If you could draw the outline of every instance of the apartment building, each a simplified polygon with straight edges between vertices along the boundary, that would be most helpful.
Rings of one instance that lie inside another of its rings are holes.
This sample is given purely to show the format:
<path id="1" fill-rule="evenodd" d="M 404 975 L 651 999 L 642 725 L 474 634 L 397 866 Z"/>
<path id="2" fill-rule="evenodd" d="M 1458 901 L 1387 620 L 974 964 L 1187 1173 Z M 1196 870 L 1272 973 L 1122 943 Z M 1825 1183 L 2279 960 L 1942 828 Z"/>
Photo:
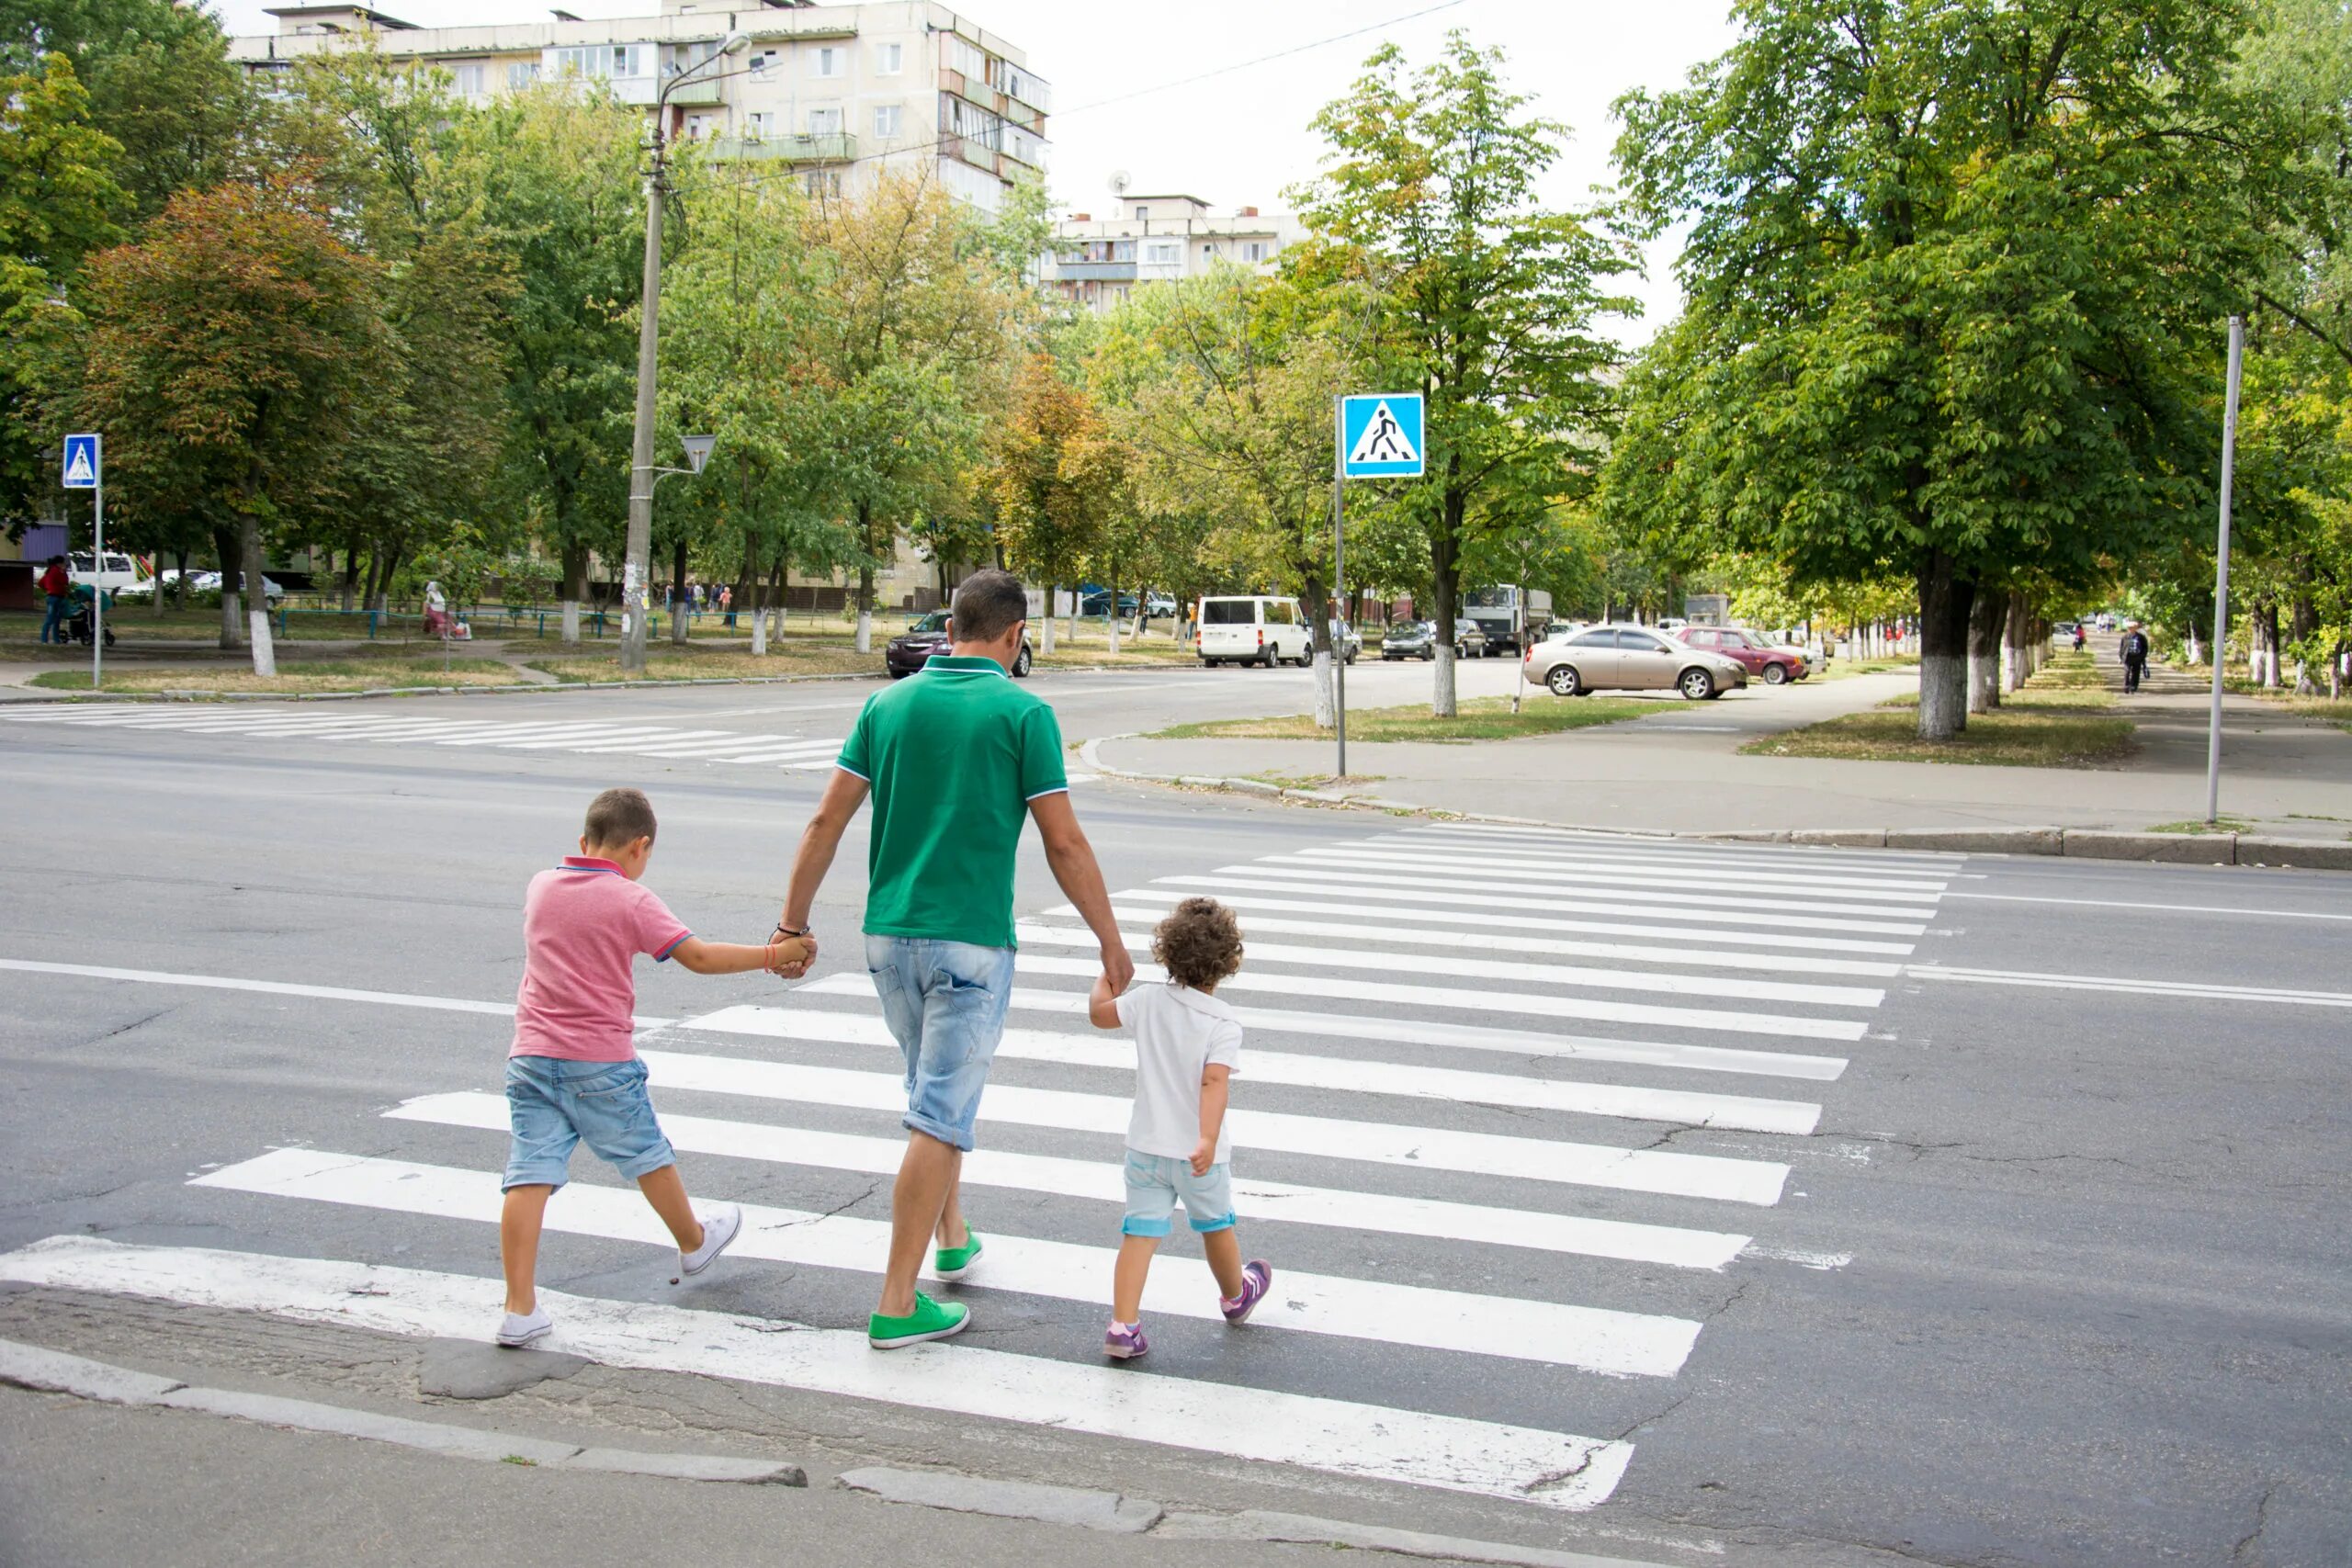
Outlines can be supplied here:
<path id="1" fill-rule="evenodd" d="M 1303 227 L 1294 215 L 1245 207 L 1226 214 L 1213 213 L 1204 200 L 1190 195 L 1131 195 L 1116 191 L 1109 217 L 1098 219 L 1089 212 L 1075 212 L 1057 224 L 1053 251 L 1043 269 L 1045 281 L 1066 299 L 1099 313 L 1109 310 L 1142 284 L 1202 276 L 1223 263 L 1270 272 L 1279 254 L 1303 238 Z"/>
<path id="2" fill-rule="evenodd" d="M 662 0 L 659 15 L 591 21 L 557 9 L 549 21 L 426 29 L 365 6 L 322 4 L 273 7 L 277 33 L 232 39 L 230 55 L 257 75 L 285 71 L 303 56 L 367 41 L 395 61 L 423 63 L 447 72 L 459 96 L 479 101 L 569 76 L 603 84 L 623 101 L 653 109 L 664 83 L 708 59 L 725 35 L 741 29 L 752 40 L 741 56 L 672 87 L 666 104 L 667 136 L 709 142 L 712 156 L 796 171 L 813 191 L 838 193 L 883 169 L 931 167 L 953 195 L 991 211 L 1019 180 L 1043 176 L 1051 87 L 1027 67 L 1024 52 L 943 6 L 914 0 L 831 6 L 773 0 L 731 6 L 703 0 Z"/>

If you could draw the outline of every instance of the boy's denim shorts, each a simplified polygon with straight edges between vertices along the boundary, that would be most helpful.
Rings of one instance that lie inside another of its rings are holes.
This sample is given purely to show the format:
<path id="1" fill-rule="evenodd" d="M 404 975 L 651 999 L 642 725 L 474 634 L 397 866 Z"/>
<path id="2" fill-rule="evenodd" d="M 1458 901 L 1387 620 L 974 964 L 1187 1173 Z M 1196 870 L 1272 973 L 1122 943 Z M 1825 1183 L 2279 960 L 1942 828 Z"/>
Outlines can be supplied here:
<path id="1" fill-rule="evenodd" d="M 1233 1228 L 1235 1222 L 1229 1164 L 1213 1163 L 1204 1174 L 1194 1175 L 1188 1158 L 1154 1156 L 1130 1148 L 1125 1155 L 1125 1209 L 1121 1229 L 1125 1235 L 1158 1238 L 1170 1235 L 1174 1206 L 1181 1199 L 1192 1231 L 1204 1234 Z"/>
<path id="2" fill-rule="evenodd" d="M 1013 978 L 1015 950 L 939 940 L 867 935 L 867 964 L 888 1026 L 904 1055 L 908 1108 L 901 1125 L 969 1152 L 979 1102 L 1001 1036 Z"/>
<path id="3" fill-rule="evenodd" d="M 533 1185 L 564 1186 L 572 1148 L 581 1142 L 631 1180 L 675 1163 L 674 1152 L 659 1127 L 647 1090 L 647 1071 L 641 1061 L 586 1061 L 528 1055 L 509 1057 L 505 1079 L 513 1138 L 502 1188 Z"/>

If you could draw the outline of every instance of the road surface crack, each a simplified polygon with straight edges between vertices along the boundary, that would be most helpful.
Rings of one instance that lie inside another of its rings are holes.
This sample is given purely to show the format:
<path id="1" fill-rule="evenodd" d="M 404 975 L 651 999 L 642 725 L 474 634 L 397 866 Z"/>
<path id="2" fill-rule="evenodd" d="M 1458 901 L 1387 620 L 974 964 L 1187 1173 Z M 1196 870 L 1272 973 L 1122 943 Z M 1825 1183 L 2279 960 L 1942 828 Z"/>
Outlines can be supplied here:
<path id="1" fill-rule="evenodd" d="M 2267 1517 L 2276 1491 L 2276 1486 L 2266 1488 L 2258 1500 L 2253 1529 L 2235 1545 L 2230 1559 L 2231 1563 L 2251 1563 L 2258 1561 L 2253 1554 L 2267 1527 Z"/>

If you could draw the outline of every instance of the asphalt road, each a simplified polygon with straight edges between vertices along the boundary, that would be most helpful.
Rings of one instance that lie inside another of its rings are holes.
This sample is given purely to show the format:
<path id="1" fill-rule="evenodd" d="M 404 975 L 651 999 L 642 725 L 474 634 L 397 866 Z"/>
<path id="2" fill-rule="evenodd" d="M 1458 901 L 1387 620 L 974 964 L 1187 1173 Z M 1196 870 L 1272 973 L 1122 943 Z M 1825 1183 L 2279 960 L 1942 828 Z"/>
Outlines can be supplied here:
<path id="1" fill-rule="evenodd" d="M 1034 852 L 1023 865 L 1023 974 L 981 1137 L 967 1207 L 990 1245 L 964 1340 L 882 1364 L 861 1346 L 897 1125 L 856 941 L 862 842 L 849 843 L 818 913 L 826 956 L 808 986 L 641 971 L 656 1095 L 694 1190 L 759 1206 L 745 1244 L 707 1280 L 674 1289 L 635 1198 L 583 1158 L 553 1213 L 543 1283 L 570 1297 L 558 1335 L 713 1432 L 714 1373 L 767 1393 L 727 1406 L 747 1432 L 994 1474 L 1106 1486 L 1196 1508 L 1271 1507 L 1668 1562 L 2340 1563 L 2352 1554 L 2345 967 L 2352 880 L 2329 874 L 1669 845 L 1422 824 L 1160 793 L 1094 778 L 1077 795 L 1131 932 L 1179 894 L 1214 890 L 1242 909 L 1252 960 L 1228 996 L 1252 1013 L 1237 1106 L 1245 1247 L 1276 1265 L 1277 1303 L 1242 1332 L 1215 1324 L 1191 1242 L 1172 1244 L 1155 1272 L 1151 1358 L 1110 1370 L 1098 1358 L 1126 1081 L 1116 1043 L 1069 1015 L 1090 952 Z M 0 1211 L 0 1306 L 74 1350 L 118 1303 L 163 1352 L 177 1329 L 301 1315 L 352 1334 L 492 1326 L 499 1079 L 525 881 L 569 847 L 588 794 L 614 782 L 646 786 L 664 818 L 650 883 L 704 935 L 756 939 L 772 920 L 792 843 L 861 689 L 823 684 L 0 721 L 17 865 L 0 895 L 0 1135 L 16 1176 Z M 1296 706 L 1293 673 L 1173 671 L 1040 679 L 1073 740 L 1195 716 Z"/>

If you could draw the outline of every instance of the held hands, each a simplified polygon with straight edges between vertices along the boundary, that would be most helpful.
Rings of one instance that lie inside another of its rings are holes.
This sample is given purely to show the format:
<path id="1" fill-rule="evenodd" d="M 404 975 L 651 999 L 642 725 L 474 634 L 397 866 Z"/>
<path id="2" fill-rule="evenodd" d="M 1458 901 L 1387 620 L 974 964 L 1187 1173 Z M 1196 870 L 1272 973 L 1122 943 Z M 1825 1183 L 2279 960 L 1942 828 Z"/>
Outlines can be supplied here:
<path id="1" fill-rule="evenodd" d="M 1204 1177 L 1214 1162 L 1215 1145 L 1214 1140 L 1204 1138 L 1198 1144 L 1189 1157 L 1190 1167 L 1194 1177 Z"/>
<path id="2" fill-rule="evenodd" d="M 797 979 L 805 976 L 816 957 L 817 943 L 812 932 L 792 937 L 782 935 L 780 930 L 766 945 L 767 962 L 763 966 L 770 973 L 786 979 Z"/>
<path id="3" fill-rule="evenodd" d="M 1123 944 L 1106 944 L 1102 947 L 1102 976 L 1111 996 L 1115 997 L 1125 992 L 1134 978 L 1135 967 L 1132 956 Z"/>

